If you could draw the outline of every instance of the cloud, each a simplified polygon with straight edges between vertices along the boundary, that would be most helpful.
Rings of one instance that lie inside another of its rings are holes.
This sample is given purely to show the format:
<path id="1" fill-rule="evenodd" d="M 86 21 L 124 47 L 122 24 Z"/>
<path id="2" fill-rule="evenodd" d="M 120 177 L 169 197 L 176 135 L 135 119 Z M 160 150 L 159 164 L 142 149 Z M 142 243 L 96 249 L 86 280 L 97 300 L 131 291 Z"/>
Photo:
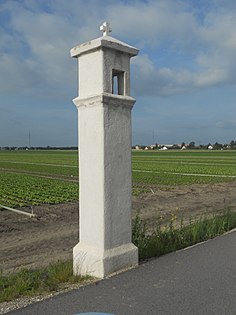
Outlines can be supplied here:
<path id="1" fill-rule="evenodd" d="M 191 73 L 185 70 L 176 71 L 169 68 L 165 68 L 157 69 L 147 55 L 141 55 L 134 59 L 132 64 L 134 68 L 134 86 L 135 94 L 140 95 L 160 95 L 164 96 L 183 92 L 189 90 L 193 85 Z"/>
<path id="2" fill-rule="evenodd" d="M 136 95 L 170 95 L 189 92 L 193 90 L 214 86 L 231 85 L 236 85 L 236 62 L 235 58 L 236 48 L 236 37 L 235 33 L 236 25 L 236 11 L 231 9 L 236 4 L 232 1 L 227 1 L 226 6 L 223 1 L 214 1 L 209 5 L 204 4 L 204 9 L 196 6 L 190 6 L 188 1 L 174 2 L 176 1 L 152 1 L 142 2 L 138 1 L 133 4 L 126 5 L 118 4 L 110 9 L 110 13 L 113 23 L 119 34 L 124 34 L 139 47 L 142 48 L 140 54 L 133 63 L 134 67 L 134 87 Z M 168 55 L 168 60 L 171 60 L 171 65 L 166 65 L 162 66 L 158 58 L 165 54 Z M 120 23 L 119 16 L 122 16 L 122 23 Z"/>
<path id="3" fill-rule="evenodd" d="M 128 40 L 136 43 L 141 47 L 145 49 L 145 46 L 156 48 L 162 45 L 171 45 L 171 48 L 176 47 L 183 49 L 188 49 L 192 50 L 193 37 L 188 35 L 195 32 L 196 21 L 193 15 L 188 11 L 188 7 L 181 2 L 166 0 L 160 0 L 158 1 L 135 1 L 129 4 L 119 3 L 111 5 L 107 10 L 107 15 L 112 22 L 113 27 L 116 33 L 120 37 L 125 35 Z M 120 18 L 122 15 L 122 24 Z"/>
<path id="4" fill-rule="evenodd" d="M 234 1 L 215 0 L 204 7 L 204 12 L 197 4 L 186 1 L 163 0 L 135 1 L 122 1 L 116 2 L 109 0 L 100 1 L 92 0 L 85 1 L 79 0 L 64 1 L 66 0 L 49 1 L 23 0 L 19 2 L 8 0 L 0 3 L 0 30 L 2 34 L 0 41 L 0 93 L 15 93 L 67 98 L 76 93 L 76 67 L 69 55 L 69 50 L 75 45 L 99 36 L 99 24 L 104 20 L 112 21 L 113 35 L 136 46 L 141 49 L 140 55 L 133 61 L 135 95 L 170 95 L 182 93 L 211 86 L 232 84 L 236 84 L 236 63 L 235 59 L 236 45 L 236 12 L 232 9 L 235 5 Z M 159 59 L 167 54 L 171 64 L 163 64 Z"/>
<path id="5" fill-rule="evenodd" d="M 92 34 L 88 30 L 93 30 L 88 21 L 92 14 L 85 15 L 82 9 L 85 5 L 80 1 L 70 1 L 70 5 L 66 7 L 67 1 L 58 0 L 60 11 L 52 1 L 45 1 L 39 2 L 34 0 L 30 1 L 22 0 L 21 4 L 10 0 L 0 5 L 0 16 L 5 18 L 4 23 L 0 24 L 0 30 L 3 34 L 0 40 L 0 92 L 5 95 L 9 93 L 53 98 L 57 97 L 72 98 L 72 88 L 76 92 L 77 69 L 75 61 L 71 58 L 69 52 L 71 48 L 77 44 L 77 40 L 82 42 L 91 38 Z M 88 4 L 88 11 L 92 9 Z M 82 20 L 85 25 L 80 25 Z M 95 26 L 98 28 L 99 23 Z"/>
<path id="6" fill-rule="evenodd" d="M 139 55 L 134 62 L 135 75 L 141 82 L 135 81 L 135 89 L 137 94 L 146 95 L 150 94 L 155 95 L 172 95 L 178 93 L 188 92 L 197 89 L 220 85 L 236 85 L 236 62 L 235 58 L 236 48 L 236 35 L 234 30 L 236 29 L 236 12 L 228 12 L 219 8 L 218 11 L 211 12 L 205 15 L 203 22 L 200 24 L 195 23 L 195 28 L 194 32 L 191 31 L 188 35 L 193 36 L 193 40 L 198 44 L 192 46 L 196 49 L 194 54 L 185 50 L 187 44 L 182 46 L 182 53 L 191 58 L 192 69 L 183 57 L 182 63 L 178 63 L 176 67 L 160 67 L 156 66 L 149 55 Z M 174 42 L 182 43 L 183 38 L 178 38 L 178 34 L 174 33 L 175 37 Z M 176 46 L 173 57 L 179 53 Z M 159 48 L 156 59 L 158 59 L 158 53 L 162 51 Z M 184 26 L 187 28 L 187 24 Z"/>

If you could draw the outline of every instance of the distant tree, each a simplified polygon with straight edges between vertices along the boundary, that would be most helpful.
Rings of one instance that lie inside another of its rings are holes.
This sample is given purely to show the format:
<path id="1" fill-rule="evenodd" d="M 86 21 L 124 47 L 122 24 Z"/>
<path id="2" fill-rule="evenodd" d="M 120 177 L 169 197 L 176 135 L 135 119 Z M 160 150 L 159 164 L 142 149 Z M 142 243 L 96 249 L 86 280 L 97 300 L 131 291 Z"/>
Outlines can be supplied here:
<path id="1" fill-rule="evenodd" d="M 223 145 L 217 142 L 213 145 L 213 149 L 218 150 L 222 149 L 223 147 Z"/>
<path id="2" fill-rule="evenodd" d="M 180 146 L 177 144 L 172 144 L 174 145 L 170 148 L 175 150 L 177 149 L 180 149 Z"/>
<path id="3" fill-rule="evenodd" d="M 194 149 L 195 147 L 195 142 L 193 141 L 189 143 L 189 147 L 190 149 Z"/>
<path id="4" fill-rule="evenodd" d="M 236 141 L 232 140 L 230 143 L 230 147 L 231 149 L 235 149 L 236 147 Z"/>

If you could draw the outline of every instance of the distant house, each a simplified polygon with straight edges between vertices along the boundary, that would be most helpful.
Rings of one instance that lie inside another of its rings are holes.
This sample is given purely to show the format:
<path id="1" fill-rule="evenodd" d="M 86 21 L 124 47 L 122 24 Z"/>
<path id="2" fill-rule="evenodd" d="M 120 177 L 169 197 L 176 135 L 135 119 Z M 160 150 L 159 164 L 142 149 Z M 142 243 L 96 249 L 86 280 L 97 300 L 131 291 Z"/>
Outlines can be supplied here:
<path id="1" fill-rule="evenodd" d="M 208 147 L 209 150 L 212 150 L 213 148 L 212 144 L 211 146 L 210 144 Z"/>
<path id="2" fill-rule="evenodd" d="M 160 150 L 167 150 L 169 149 L 165 146 L 163 146 L 163 148 L 162 146 Z"/>
<path id="3" fill-rule="evenodd" d="M 184 144 L 181 149 L 182 150 L 186 150 L 186 146 Z"/>

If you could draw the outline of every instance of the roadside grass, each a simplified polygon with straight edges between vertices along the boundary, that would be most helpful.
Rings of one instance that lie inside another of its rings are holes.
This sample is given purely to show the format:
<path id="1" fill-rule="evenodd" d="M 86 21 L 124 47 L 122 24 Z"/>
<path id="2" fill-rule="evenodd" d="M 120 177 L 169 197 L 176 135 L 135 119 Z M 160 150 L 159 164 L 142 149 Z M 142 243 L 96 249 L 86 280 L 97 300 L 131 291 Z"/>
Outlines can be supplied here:
<path id="1" fill-rule="evenodd" d="M 139 259 L 142 260 L 163 255 L 173 251 L 179 250 L 203 241 L 207 240 L 224 233 L 236 227 L 236 213 L 226 209 L 221 215 L 215 215 L 210 218 L 206 216 L 196 219 L 190 219 L 188 224 L 183 224 L 183 219 L 177 226 L 175 214 L 172 216 L 169 222 L 166 226 L 157 226 L 153 232 L 149 231 L 145 222 L 143 222 L 138 214 L 133 222 L 132 233 L 133 242 L 139 249 Z M 73 276 L 73 270 L 72 261 L 64 262 L 60 261 L 47 267 L 35 270 L 23 269 L 16 274 L 4 275 L 0 272 L 0 302 L 8 301 L 25 296 L 34 296 L 54 292 L 66 287 L 66 284 L 84 284 L 93 278 L 86 276 Z"/>
<path id="2" fill-rule="evenodd" d="M 0 302 L 8 301 L 24 296 L 33 296 L 53 292 L 65 287 L 65 284 L 81 284 L 86 282 L 92 278 L 88 276 L 73 276 L 73 270 L 72 261 L 68 261 L 64 262 L 60 261 L 47 267 L 35 270 L 23 269 L 16 274 L 4 275 L 0 272 Z"/>
<path id="3" fill-rule="evenodd" d="M 233 212 L 227 209 L 223 211 L 220 215 L 215 215 L 211 217 L 204 216 L 197 219 L 190 219 L 188 224 L 184 224 L 182 219 L 179 226 L 176 223 L 176 217 L 172 216 L 169 223 L 163 227 L 160 225 L 155 228 L 153 232 L 149 231 L 145 222 L 141 220 L 140 216 L 137 215 L 133 223 L 132 233 L 133 237 L 133 243 L 139 248 L 139 259 L 142 260 L 153 257 L 158 257 L 173 251 L 179 250 L 206 240 L 213 238 L 226 232 L 236 227 L 236 212 Z"/>

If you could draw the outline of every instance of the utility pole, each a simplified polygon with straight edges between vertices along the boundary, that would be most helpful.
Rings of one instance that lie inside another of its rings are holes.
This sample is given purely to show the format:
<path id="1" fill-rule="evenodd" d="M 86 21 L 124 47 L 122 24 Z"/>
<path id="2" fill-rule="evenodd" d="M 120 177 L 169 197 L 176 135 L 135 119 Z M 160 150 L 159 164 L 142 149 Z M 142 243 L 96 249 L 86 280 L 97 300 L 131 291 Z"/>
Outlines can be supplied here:
<path id="1" fill-rule="evenodd" d="M 31 134 L 29 129 L 29 149 L 31 146 Z"/>

